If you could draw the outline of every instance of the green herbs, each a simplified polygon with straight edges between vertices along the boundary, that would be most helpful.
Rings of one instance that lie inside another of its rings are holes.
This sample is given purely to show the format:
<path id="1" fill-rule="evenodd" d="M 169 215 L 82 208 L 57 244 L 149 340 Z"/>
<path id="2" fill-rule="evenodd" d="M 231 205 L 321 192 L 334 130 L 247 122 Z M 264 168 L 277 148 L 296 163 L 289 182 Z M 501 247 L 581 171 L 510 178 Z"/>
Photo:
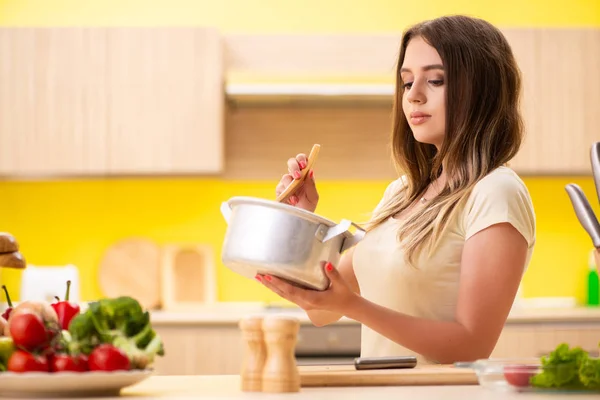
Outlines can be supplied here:
<path id="1" fill-rule="evenodd" d="M 600 389 L 600 359 L 596 358 L 591 358 L 588 353 L 579 347 L 570 348 L 567 344 L 563 343 L 554 350 L 548 356 L 542 357 L 542 372 L 532 377 L 531 382 L 532 386 L 540 388 L 549 388 L 579 390 L 589 389 L 594 390 Z"/>

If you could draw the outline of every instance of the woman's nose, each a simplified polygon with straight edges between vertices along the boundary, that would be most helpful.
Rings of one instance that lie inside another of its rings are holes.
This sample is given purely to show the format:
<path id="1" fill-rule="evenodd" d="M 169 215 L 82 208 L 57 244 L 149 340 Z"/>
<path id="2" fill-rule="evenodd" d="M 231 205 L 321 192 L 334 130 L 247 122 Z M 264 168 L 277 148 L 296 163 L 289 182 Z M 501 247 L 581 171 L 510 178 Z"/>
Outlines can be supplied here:
<path id="1" fill-rule="evenodd" d="M 420 89 L 418 85 L 413 85 L 409 90 L 408 94 L 407 95 L 407 100 L 411 103 L 422 103 L 426 102 L 426 99 L 423 93 Z"/>

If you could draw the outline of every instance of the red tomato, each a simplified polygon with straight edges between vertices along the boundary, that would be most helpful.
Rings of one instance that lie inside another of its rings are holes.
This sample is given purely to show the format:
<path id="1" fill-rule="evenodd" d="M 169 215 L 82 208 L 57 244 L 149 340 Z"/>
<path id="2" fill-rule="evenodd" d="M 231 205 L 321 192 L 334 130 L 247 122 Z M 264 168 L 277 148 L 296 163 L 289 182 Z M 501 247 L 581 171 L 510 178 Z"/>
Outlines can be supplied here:
<path id="1" fill-rule="evenodd" d="M 84 355 L 75 355 L 57 354 L 52 357 L 50 367 L 50 371 L 53 372 L 69 371 L 76 372 L 84 372 L 88 370 L 88 366 L 87 357 Z"/>
<path id="2" fill-rule="evenodd" d="M 9 331 L 15 345 L 26 350 L 31 351 L 42 349 L 48 346 L 50 342 L 50 337 L 42 319 L 37 314 L 31 313 L 22 313 L 11 317 L 9 324 Z"/>
<path id="3" fill-rule="evenodd" d="M 526 387 L 530 386 L 530 378 L 536 374 L 538 370 L 538 366 L 532 365 L 509 365 L 504 367 L 504 376 L 507 382 L 512 385 L 518 387 Z"/>
<path id="4" fill-rule="evenodd" d="M 48 362 L 45 357 L 41 356 L 37 356 L 22 350 L 14 351 L 8 361 L 7 366 L 8 371 L 13 372 L 19 373 L 30 372 L 49 372 Z"/>
<path id="5" fill-rule="evenodd" d="M 130 361 L 126 354 L 120 349 L 109 344 L 102 344 L 94 349 L 89 356 L 88 363 L 90 371 L 105 371 L 128 370 L 130 369 Z"/>

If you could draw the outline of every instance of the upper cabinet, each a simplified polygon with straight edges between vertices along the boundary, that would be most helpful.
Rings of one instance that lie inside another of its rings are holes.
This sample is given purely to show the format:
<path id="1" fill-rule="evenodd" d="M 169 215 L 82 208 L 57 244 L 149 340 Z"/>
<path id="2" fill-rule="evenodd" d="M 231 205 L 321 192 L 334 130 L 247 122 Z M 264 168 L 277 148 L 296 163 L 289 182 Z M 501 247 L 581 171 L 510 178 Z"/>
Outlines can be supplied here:
<path id="1" fill-rule="evenodd" d="M 1 28 L 0 33 L 0 174 L 4 176 L 64 176 L 164 174 L 212 174 L 221 172 L 224 164 L 224 77 L 223 46 L 218 32 L 205 28 Z"/>
<path id="2" fill-rule="evenodd" d="M 506 32 L 522 71 L 524 88 L 522 109 L 526 127 L 526 135 L 521 152 L 515 157 L 512 167 L 522 173 L 533 175 L 591 174 L 590 149 L 593 142 L 600 140 L 600 61 L 600 29 L 530 29 Z"/>
<path id="3" fill-rule="evenodd" d="M 361 36 L 328 35 L 314 36 L 227 36 L 232 62 L 227 75 L 234 79 L 228 83 L 227 92 L 232 107 L 227 119 L 227 161 L 225 175 L 232 178 L 257 178 L 279 179 L 283 161 L 299 152 L 308 152 L 314 142 L 323 144 L 316 172 L 321 179 L 391 179 L 397 176 L 390 161 L 390 139 L 395 69 L 401 35 L 383 35 Z M 591 143 L 600 140 L 600 73 L 600 29 L 548 29 L 502 29 L 512 47 L 523 76 L 522 109 L 525 126 L 525 138 L 521 149 L 510 166 L 523 175 L 542 175 L 591 174 L 590 153 Z M 263 60 L 277 53 L 278 61 L 268 64 Z M 249 75 L 255 83 L 243 84 Z M 307 84 L 299 84 L 300 76 Z"/>
<path id="4" fill-rule="evenodd" d="M 316 172 L 321 179 L 393 179 L 397 174 L 390 160 L 390 139 L 394 86 L 400 34 L 296 35 L 220 34 L 212 28 L 146 27 L 121 28 L 92 27 L 88 28 L 0 28 L 0 177 L 182 175 L 218 174 L 227 179 L 278 179 L 285 171 L 285 160 L 320 143 L 323 149 Z M 592 143 L 600 139 L 600 37 L 600 29 L 504 29 L 523 74 L 522 110 L 527 134 L 522 149 L 510 165 L 523 175 L 591 174 L 589 151 Z"/>

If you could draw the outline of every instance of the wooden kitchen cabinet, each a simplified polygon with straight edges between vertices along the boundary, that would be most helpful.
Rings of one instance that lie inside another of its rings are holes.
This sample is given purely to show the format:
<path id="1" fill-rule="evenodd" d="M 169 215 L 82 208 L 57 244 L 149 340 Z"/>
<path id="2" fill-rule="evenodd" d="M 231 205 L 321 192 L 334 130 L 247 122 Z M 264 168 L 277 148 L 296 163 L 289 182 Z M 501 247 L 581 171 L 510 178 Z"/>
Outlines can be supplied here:
<path id="1" fill-rule="evenodd" d="M 175 323 L 167 324 L 163 323 L 155 326 L 156 331 L 163 339 L 166 350 L 165 356 L 157 358 L 155 365 L 156 372 L 163 375 L 224 374 L 239 374 L 245 349 L 241 333 L 236 323 L 213 323 L 207 324 Z M 538 357 L 549 353 L 562 343 L 567 343 L 571 346 L 578 346 L 598 356 L 600 341 L 600 320 L 584 320 L 578 321 L 510 322 L 506 324 L 491 358 L 515 358 Z M 360 347 L 360 339 L 355 342 L 357 352 Z"/>
<path id="2" fill-rule="evenodd" d="M 513 31 L 507 33 L 523 74 L 524 91 L 522 109 L 526 127 L 526 137 L 521 150 L 512 163 L 513 168 L 523 174 L 591 174 L 590 149 L 593 142 L 600 140 L 600 75 L 589 71 L 600 71 L 600 29 L 536 29 Z"/>
<path id="3" fill-rule="evenodd" d="M 309 150 L 313 143 L 322 143 L 322 154 L 317 167 L 318 179 L 393 179 L 397 176 L 390 161 L 390 142 L 393 83 L 385 90 L 378 90 L 382 84 L 347 85 L 351 90 L 337 92 L 340 86 L 338 77 L 335 84 L 255 84 L 255 94 L 247 84 L 244 91 L 237 90 L 241 85 L 230 85 L 228 98 L 232 106 L 227 115 L 227 162 L 225 176 L 232 179 L 279 179 L 281 160 Z M 510 166 L 523 175 L 591 175 L 590 148 L 593 142 L 600 140 L 600 75 L 589 71 L 600 71 L 600 28 L 515 28 L 502 29 L 512 47 L 523 76 L 522 109 L 526 134 L 522 147 Z M 227 73 L 262 77 L 272 74 L 282 81 L 281 76 L 336 76 L 351 68 L 349 82 L 360 81 L 360 77 L 386 77 L 392 82 L 400 36 L 395 34 L 367 36 L 322 35 L 318 37 L 238 35 L 226 37 L 233 60 Z M 268 63 L 265 59 L 271 54 L 278 54 L 278 62 Z M 292 40 L 295 46 L 285 46 Z M 254 165 L 250 171 L 246 165 Z"/>
<path id="4" fill-rule="evenodd" d="M 572 346 L 579 346 L 583 349 L 597 355 L 600 349 L 600 321 L 595 322 L 543 323 L 507 324 L 504 329 L 491 357 L 502 358 L 537 357 L 547 354 L 552 351 L 561 343 L 566 343 Z"/>
<path id="5" fill-rule="evenodd" d="M 158 374 L 168 375 L 213 374 L 239 374 L 241 366 L 244 348 L 241 332 L 236 324 L 212 325 L 184 325 L 164 325 L 155 327 L 156 332 L 162 337 L 166 351 L 165 357 L 156 358 L 155 369 Z"/>
<path id="6" fill-rule="evenodd" d="M 224 111 L 222 43 L 218 32 L 207 28 L 4 28 L 0 29 L 0 176 L 42 176 L 65 175 L 69 176 L 219 173 L 223 167 L 223 127 Z"/>

